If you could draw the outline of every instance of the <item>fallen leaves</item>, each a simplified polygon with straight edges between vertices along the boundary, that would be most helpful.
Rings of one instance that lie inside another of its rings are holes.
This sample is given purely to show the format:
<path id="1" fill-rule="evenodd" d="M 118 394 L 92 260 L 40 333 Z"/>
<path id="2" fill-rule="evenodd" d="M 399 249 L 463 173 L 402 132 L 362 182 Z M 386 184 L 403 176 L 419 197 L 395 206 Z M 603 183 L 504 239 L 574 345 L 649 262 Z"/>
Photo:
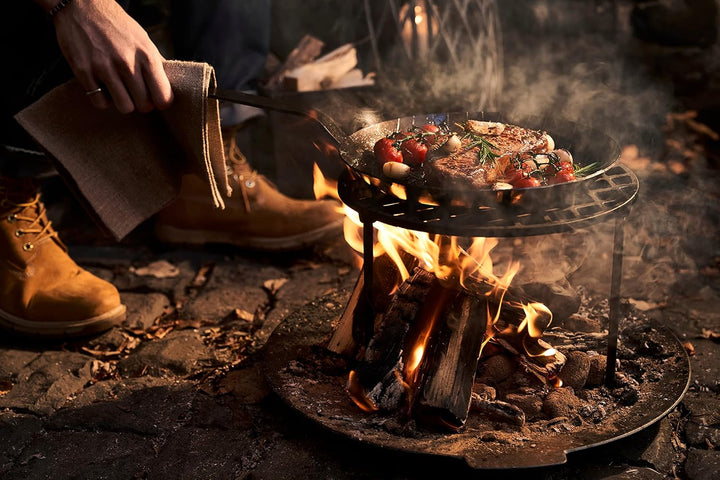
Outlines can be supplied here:
<path id="1" fill-rule="evenodd" d="M 10 381 L 4 380 L 0 380 L 0 397 L 4 396 L 5 395 L 10 392 L 10 391 L 13 387 L 13 383 Z"/>
<path id="2" fill-rule="evenodd" d="M 629 303 L 638 310 L 643 312 L 667 307 L 667 302 L 653 302 L 642 300 L 633 299 L 629 299 Z"/>
<path id="3" fill-rule="evenodd" d="M 208 281 L 211 274 L 216 264 L 211 262 L 212 263 L 207 263 L 201 266 L 196 273 L 193 279 L 188 287 L 198 289 L 204 287 Z"/>
<path id="4" fill-rule="evenodd" d="M 130 267 L 129 271 L 136 275 L 141 276 L 151 276 L 157 278 L 172 278 L 178 276 L 180 272 L 178 267 L 165 260 L 157 260 L 143 267 Z"/>
<path id="5" fill-rule="evenodd" d="M 702 330 L 701 337 L 702 338 L 711 340 L 715 342 L 720 343 L 720 333 L 718 333 L 712 330 L 703 328 Z"/>
<path id="6" fill-rule="evenodd" d="M 80 350 L 96 358 L 103 359 L 116 358 L 129 353 L 140 345 L 141 339 L 124 332 L 121 332 L 123 339 L 119 346 L 113 349 L 103 349 L 91 348 L 83 345 Z"/>
<path id="7" fill-rule="evenodd" d="M 263 284 L 263 288 L 271 295 L 276 295 L 278 291 L 282 288 L 283 285 L 290 280 L 287 278 L 281 278 L 277 279 L 272 279 L 266 280 Z"/>

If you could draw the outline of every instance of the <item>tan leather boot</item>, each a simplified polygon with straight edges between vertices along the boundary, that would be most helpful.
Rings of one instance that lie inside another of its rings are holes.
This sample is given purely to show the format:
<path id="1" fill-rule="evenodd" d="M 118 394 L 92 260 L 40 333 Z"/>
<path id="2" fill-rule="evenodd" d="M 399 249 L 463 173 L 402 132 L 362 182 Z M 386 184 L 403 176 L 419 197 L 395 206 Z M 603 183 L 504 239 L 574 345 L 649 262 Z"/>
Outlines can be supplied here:
<path id="1" fill-rule="evenodd" d="M 228 165 L 228 180 L 233 190 L 232 198 L 227 199 L 224 211 L 213 206 L 206 181 L 195 175 L 183 176 L 179 198 L 156 216 L 155 230 L 158 240 L 169 243 L 200 245 L 210 243 L 221 243 L 265 251 L 296 250 L 338 236 L 342 230 L 343 214 L 339 211 L 340 203 L 333 200 L 302 200 L 289 198 L 277 190 L 269 180 L 252 169 L 237 146 L 232 132 L 224 132 L 226 161 Z"/>
<path id="2" fill-rule="evenodd" d="M 125 319 L 126 307 L 121 304 L 118 290 L 111 284 L 98 278 L 80 267 L 68 256 L 66 248 L 47 219 L 44 206 L 40 201 L 40 196 L 32 181 L 0 177 L 0 326 L 25 334 L 54 337 L 84 335 L 105 330 Z"/>

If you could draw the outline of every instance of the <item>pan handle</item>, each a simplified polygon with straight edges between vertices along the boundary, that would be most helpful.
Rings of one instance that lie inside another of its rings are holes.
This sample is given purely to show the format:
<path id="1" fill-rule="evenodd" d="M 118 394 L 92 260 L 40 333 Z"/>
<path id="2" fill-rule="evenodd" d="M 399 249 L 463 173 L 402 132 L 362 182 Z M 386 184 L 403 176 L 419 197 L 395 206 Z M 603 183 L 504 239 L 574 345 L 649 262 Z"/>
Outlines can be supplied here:
<path id="1" fill-rule="evenodd" d="M 339 146 L 341 150 L 341 155 L 354 155 L 356 149 L 355 145 L 350 140 L 348 135 L 328 115 L 321 111 L 278 99 L 245 93 L 233 90 L 219 89 L 215 89 L 215 92 L 210 92 L 208 96 L 215 99 L 250 106 L 304 116 L 313 120 L 321 126 Z"/>

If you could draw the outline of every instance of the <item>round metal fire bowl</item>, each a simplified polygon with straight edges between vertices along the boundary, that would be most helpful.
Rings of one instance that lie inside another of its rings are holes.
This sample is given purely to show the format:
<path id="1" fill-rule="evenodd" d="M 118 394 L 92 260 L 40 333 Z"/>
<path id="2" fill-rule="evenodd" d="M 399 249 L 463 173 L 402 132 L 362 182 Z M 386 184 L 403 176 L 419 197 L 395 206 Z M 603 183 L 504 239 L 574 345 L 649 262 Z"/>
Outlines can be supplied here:
<path id="1" fill-rule="evenodd" d="M 310 357 L 322 352 L 336 321 L 342 313 L 347 296 L 338 295 L 313 301 L 289 316 L 273 333 L 265 347 L 265 375 L 272 389 L 292 408 L 314 422 L 338 434 L 365 444 L 407 453 L 455 458 L 463 460 L 474 469 L 512 469 L 542 467 L 565 464 L 570 453 L 599 446 L 627 437 L 648 427 L 666 416 L 680 402 L 688 387 L 690 378 L 690 362 L 679 340 L 668 329 L 658 329 L 656 338 L 669 356 L 658 362 L 659 381 L 642 385 L 638 401 L 633 405 L 607 411 L 607 416 L 597 425 L 591 424 L 578 427 L 570 432 L 550 426 L 540 431 L 510 431 L 510 426 L 498 431 L 493 423 L 478 422 L 476 414 L 472 412 L 464 429 L 457 433 L 445 433 L 418 431 L 410 437 L 390 427 L 393 418 L 374 413 L 363 413 L 351 402 L 344 388 L 347 372 L 337 372 L 333 375 L 321 374 L 311 368 L 302 367 Z"/>

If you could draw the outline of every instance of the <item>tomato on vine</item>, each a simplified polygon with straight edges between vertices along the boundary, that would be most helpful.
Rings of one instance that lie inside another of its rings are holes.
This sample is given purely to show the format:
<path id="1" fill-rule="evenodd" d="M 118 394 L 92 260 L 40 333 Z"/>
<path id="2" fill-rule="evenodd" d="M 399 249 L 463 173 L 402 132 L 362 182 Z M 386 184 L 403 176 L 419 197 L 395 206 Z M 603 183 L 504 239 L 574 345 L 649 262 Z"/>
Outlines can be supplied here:
<path id="1" fill-rule="evenodd" d="M 428 149 L 427 145 L 418 141 L 414 138 L 410 138 L 402 141 L 400 148 L 404 163 L 414 167 L 420 167 L 424 162 Z"/>
<path id="2" fill-rule="evenodd" d="M 397 147 L 392 139 L 385 137 L 377 141 L 374 146 L 374 152 L 376 157 L 382 165 L 388 162 L 403 162 L 403 156 L 401 152 Z"/>

